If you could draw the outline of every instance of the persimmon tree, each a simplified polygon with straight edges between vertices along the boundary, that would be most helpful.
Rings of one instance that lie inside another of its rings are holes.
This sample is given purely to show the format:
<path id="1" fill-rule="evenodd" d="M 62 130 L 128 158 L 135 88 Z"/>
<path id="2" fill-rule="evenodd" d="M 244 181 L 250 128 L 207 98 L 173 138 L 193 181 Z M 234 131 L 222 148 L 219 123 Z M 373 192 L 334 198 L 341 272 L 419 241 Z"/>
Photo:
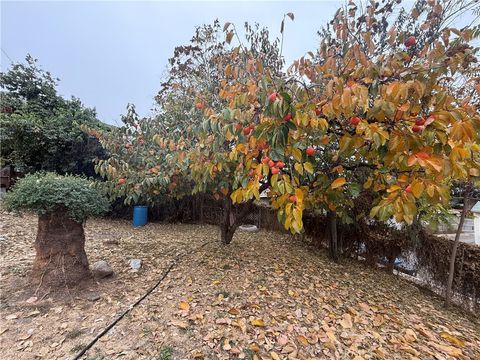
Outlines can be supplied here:
<path id="1" fill-rule="evenodd" d="M 122 198 L 127 205 L 150 205 L 156 202 L 161 202 L 168 198 L 180 197 L 185 195 L 189 185 L 188 180 L 182 172 L 184 164 L 183 159 L 185 155 L 183 151 L 186 143 L 181 135 L 174 141 L 172 136 L 169 140 L 161 139 L 156 143 L 153 139 L 166 129 L 161 124 L 165 124 L 158 118 L 139 118 L 133 105 L 129 105 L 126 115 L 122 117 L 123 126 L 108 133 L 103 133 L 97 130 L 84 128 L 89 134 L 98 138 L 109 155 L 107 159 L 99 159 L 95 165 L 95 169 L 105 180 L 101 185 L 112 199 Z"/>
<path id="2" fill-rule="evenodd" d="M 263 150 L 269 146 L 264 139 L 257 141 L 255 126 L 259 124 L 262 108 L 257 106 L 253 111 L 251 103 L 256 99 L 259 88 L 257 84 L 267 73 L 280 75 L 283 62 L 278 40 L 270 41 L 267 29 L 252 28 L 247 23 L 246 28 L 247 33 L 245 41 L 242 43 L 234 25 L 228 23 L 223 27 L 226 34 L 226 43 L 231 44 L 234 36 L 239 43 L 216 60 L 216 65 L 221 71 L 217 73 L 217 95 L 214 103 L 202 102 L 200 109 L 205 120 L 196 128 L 197 140 L 195 145 L 188 153 L 189 169 L 194 185 L 193 192 L 208 193 L 221 202 L 223 211 L 220 228 L 222 243 L 229 244 L 232 240 L 235 231 L 250 212 L 254 198 L 259 199 L 261 193 L 268 188 L 268 175 L 262 173 L 260 167 L 252 167 L 252 162 L 259 164 Z M 234 196 L 235 190 L 240 186 L 247 187 L 250 181 L 256 182 L 256 186 L 252 187 L 252 196 L 244 201 L 238 201 Z M 242 202 L 241 206 L 235 205 Z"/>
<path id="3" fill-rule="evenodd" d="M 263 187 L 268 187 L 271 202 L 285 228 L 295 233 L 302 231 L 302 213 L 305 208 L 319 209 L 330 215 L 334 239 L 336 218 L 351 222 L 345 210 L 352 206 L 352 199 L 362 189 L 372 189 L 376 197 L 369 215 L 381 221 L 392 219 L 409 224 L 414 222 L 420 202 L 447 204 L 449 197 L 448 181 L 479 175 L 478 149 L 480 120 L 478 110 L 469 97 L 458 97 L 452 90 L 452 82 L 463 69 L 471 69 L 476 63 L 475 50 L 469 43 L 474 32 L 469 28 L 458 30 L 444 25 L 462 10 L 453 1 L 435 2 L 417 2 L 409 14 L 402 9 L 397 20 L 390 21 L 396 1 L 387 1 L 381 6 L 374 2 L 360 14 L 352 1 L 346 9 L 338 11 L 329 30 L 323 32 L 319 51 L 295 61 L 287 76 L 275 75 L 239 46 L 225 67 L 219 95 L 227 102 L 223 110 L 215 112 L 206 105 L 203 139 L 193 153 L 198 165 L 191 165 L 197 185 L 215 180 L 234 203 L 247 203 L 258 197 Z M 226 25 L 227 37 L 232 36 Z"/>
<path id="4" fill-rule="evenodd" d="M 234 33 L 225 39 L 218 21 L 212 25 L 205 25 L 197 28 L 189 44 L 176 47 L 173 55 L 170 59 L 167 74 L 155 99 L 157 103 L 156 115 L 150 118 L 139 119 L 132 106 L 123 120 L 123 126 L 110 134 L 86 129 L 91 134 L 99 138 L 109 154 L 109 158 L 98 162 L 95 168 L 106 180 L 104 185 L 113 197 L 124 197 L 126 204 L 162 202 L 165 197 L 181 197 L 192 193 L 205 192 L 218 197 L 222 187 L 194 185 L 190 166 L 194 161 L 201 165 L 203 160 L 192 157 L 196 145 L 201 143 L 203 135 L 197 128 L 203 126 L 204 111 L 220 111 L 226 102 L 218 95 L 221 87 L 220 78 L 234 48 L 229 45 Z M 245 24 L 246 44 L 251 54 L 262 58 L 268 63 L 280 68 L 283 63 L 279 50 L 279 40 L 270 41 L 268 30 Z"/>

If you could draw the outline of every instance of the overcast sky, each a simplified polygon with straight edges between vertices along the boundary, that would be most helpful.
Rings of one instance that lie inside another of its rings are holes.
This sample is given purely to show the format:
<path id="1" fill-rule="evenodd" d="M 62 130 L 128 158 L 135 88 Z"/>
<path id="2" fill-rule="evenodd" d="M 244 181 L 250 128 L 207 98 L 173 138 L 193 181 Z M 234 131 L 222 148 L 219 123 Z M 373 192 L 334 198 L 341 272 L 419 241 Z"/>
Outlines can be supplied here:
<path id="1" fill-rule="evenodd" d="M 288 1 L 278 2 L 264 1 L 247 2 L 243 1 L 203 2 L 174 1 L 127 2 L 91 1 L 77 2 L 63 1 L 57 2 L 49 1 L 45 2 L 1 1 L 1 25 L 2 71 L 9 67 L 10 59 L 15 62 L 22 61 L 28 53 L 38 59 L 43 68 L 50 71 L 60 79 L 59 91 L 62 95 L 79 97 L 87 106 L 95 107 L 101 120 L 114 124 L 119 121 L 120 114 L 124 113 L 127 103 L 135 103 L 140 115 L 148 115 L 153 104 L 153 98 L 159 89 L 160 80 L 175 46 L 188 43 L 193 34 L 195 26 L 212 22 L 217 18 L 223 23 L 229 21 L 241 27 L 245 21 L 257 22 L 270 28 L 271 32 L 278 33 L 283 14 L 290 12 L 295 13 L 295 21 L 286 24 L 284 52 L 288 62 L 303 55 L 317 46 L 318 42 L 316 31 L 330 19 L 339 5 L 343 4 L 343 0 L 310 2 Z"/>
<path id="2" fill-rule="evenodd" d="M 213 22 L 217 17 L 222 24 L 228 21 L 236 24 L 239 29 L 245 21 L 256 22 L 268 27 L 274 35 L 279 35 L 280 22 L 286 12 L 295 13 L 295 21 L 286 23 L 284 53 L 288 64 L 318 46 L 317 31 L 330 20 L 338 7 L 346 2 L 342 0 L 313 1 L 218 1 L 214 2 L 188 1 L 120 1 L 1 1 L 1 67 L 3 71 L 10 65 L 10 59 L 16 62 L 22 61 L 28 53 L 38 59 L 43 68 L 60 78 L 59 91 L 61 95 L 69 97 L 73 95 L 80 98 L 87 106 L 96 108 L 100 119 L 105 122 L 114 124 L 118 122 L 128 103 L 134 103 L 140 115 L 148 115 L 153 104 L 153 98 L 159 89 L 160 80 L 175 46 L 185 44 L 191 39 L 195 26 Z"/>

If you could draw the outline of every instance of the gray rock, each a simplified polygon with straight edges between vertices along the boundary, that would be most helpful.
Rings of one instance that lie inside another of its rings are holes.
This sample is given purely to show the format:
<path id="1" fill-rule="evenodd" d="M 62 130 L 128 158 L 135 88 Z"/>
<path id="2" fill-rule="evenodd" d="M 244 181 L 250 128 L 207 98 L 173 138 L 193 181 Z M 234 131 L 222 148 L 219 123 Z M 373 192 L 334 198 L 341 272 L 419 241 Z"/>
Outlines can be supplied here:
<path id="1" fill-rule="evenodd" d="M 91 270 L 94 276 L 100 278 L 102 278 L 110 276 L 113 274 L 113 270 L 107 262 L 103 260 L 95 262 L 91 267 Z"/>
<path id="2" fill-rule="evenodd" d="M 102 297 L 99 294 L 95 293 L 90 293 L 92 294 L 87 294 L 85 298 L 87 299 L 85 300 L 93 301 L 93 302 L 98 300 Z"/>
<path id="3" fill-rule="evenodd" d="M 134 270 L 138 270 L 140 269 L 142 265 L 142 261 L 139 259 L 131 259 L 129 262 L 130 267 Z"/>

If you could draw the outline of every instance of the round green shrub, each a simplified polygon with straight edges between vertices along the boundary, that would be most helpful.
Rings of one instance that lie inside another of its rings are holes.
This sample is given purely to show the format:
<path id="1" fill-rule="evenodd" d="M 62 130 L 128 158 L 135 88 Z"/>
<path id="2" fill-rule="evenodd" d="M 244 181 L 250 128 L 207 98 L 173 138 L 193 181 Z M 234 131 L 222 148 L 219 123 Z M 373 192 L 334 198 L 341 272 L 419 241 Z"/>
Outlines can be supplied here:
<path id="1" fill-rule="evenodd" d="M 73 220 L 80 222 L 85 221 L 88 217 L 93 216 L 100 215 L 108 210 L 109 206 L 109 202 L 104 194 L 94 187 L 92 182 L 79 176 L 61 176 L 57 174 L 48 172 L 49 173 L 38 173 L 30 174 L 19 180 L 13 188 L 13 190 L 7 193 L 4 204 L 7 210 L 12 211 L 30 211 L 40 215 L 52 213 L 58 210 L 65 210 Z"/>

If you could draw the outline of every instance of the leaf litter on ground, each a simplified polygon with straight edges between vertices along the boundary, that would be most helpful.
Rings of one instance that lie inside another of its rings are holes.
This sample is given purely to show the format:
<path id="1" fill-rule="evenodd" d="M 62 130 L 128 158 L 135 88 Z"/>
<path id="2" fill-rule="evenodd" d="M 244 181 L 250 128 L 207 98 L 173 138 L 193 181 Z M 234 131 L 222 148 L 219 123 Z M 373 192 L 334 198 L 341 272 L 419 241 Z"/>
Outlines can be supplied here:
<path id="1" fill-rule="evenodd" d="M 86 249 L 90 263 L 105 259 L 116 272 L 113 277 L 91 282 L 62 294 L 51 289 L 38 288 L 29 279 L 29 273 L 34 256 L 34 242 L 37 222 L 35 216 L 25 215 L 21 218 L 2 211 L 1 231 L 5 238 L 2 242 L 0 330 L 2 356 L 14 359 L 69 359 L 157 281 L 175 258 L 180 254 L 180 260 L 156 290 L 135 308 L 88 351 L 84 358 L 158 359 L 166 353 L 173 359 L 210 358 L 229 359 L 477 359 L 480 355 L 480 327 L 478 321 L 454 308 L 445 310 L 440 299 L 395 276 L 365 267 L 357 262 L 344 260 L 339 264 L 332 263 L 325 254 L 287 235 L 262 231 L 256 233 L 238 232 L 230 246 L 219 244 L 217 227 L 208 225 L 152 224 L 134 230 L 129 221 L 100 219 L 89 220 L 86 225 Z M 127 261 L 132 258 L 142 259 L 142 269 L 133 273 Z M 198 252 L 190 252 L 207 242 Z"/>

